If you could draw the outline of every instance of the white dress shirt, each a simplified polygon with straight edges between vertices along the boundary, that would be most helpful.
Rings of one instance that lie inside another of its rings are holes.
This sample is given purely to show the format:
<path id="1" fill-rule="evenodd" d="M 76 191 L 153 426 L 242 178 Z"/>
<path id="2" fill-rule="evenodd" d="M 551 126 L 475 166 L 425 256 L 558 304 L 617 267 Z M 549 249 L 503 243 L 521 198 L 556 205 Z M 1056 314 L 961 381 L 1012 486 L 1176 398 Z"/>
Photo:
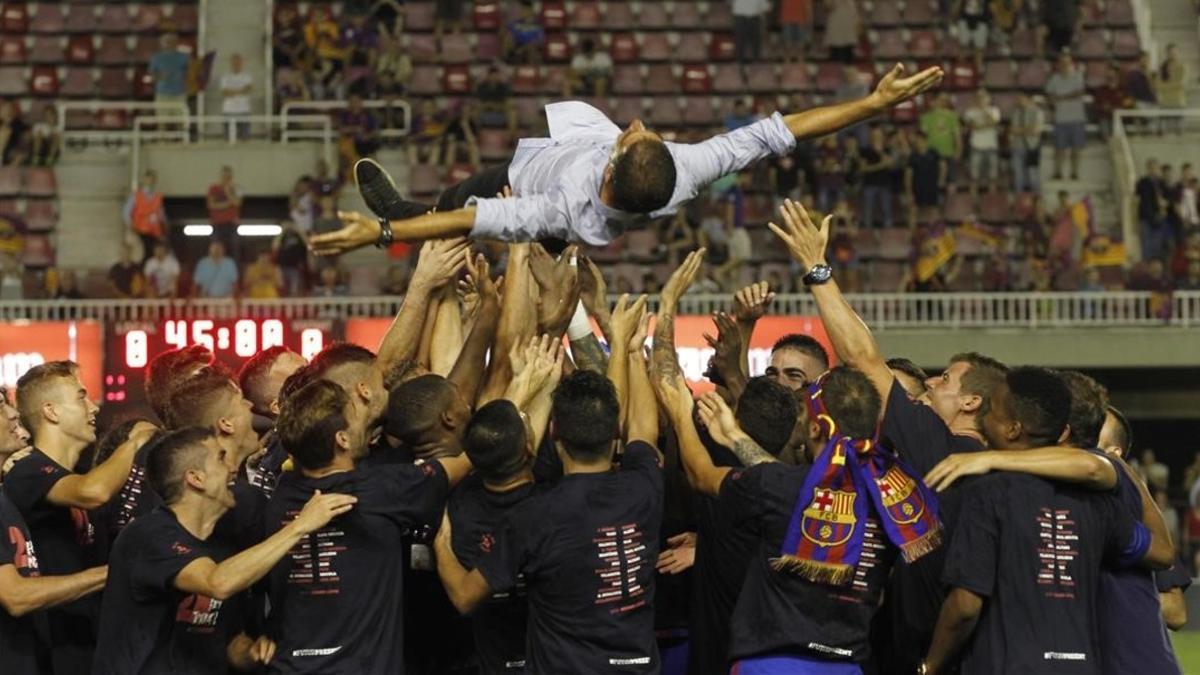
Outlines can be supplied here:
<path id="1" fill-rule="evenodd" d="M 550 138 L 521 138 L 507 171 L 514 196 L 508 199 L 471 197 L 466 204 L 477 207 L 471 237 L 507 241 L 529 241 L 553 237 L 598 246 L 605 246 L 632 226 L 672 214 L 715 179 L 737 171 L 769 155 L 784 155 L 791 152 L 797 143 L 778 112 L 755 123 L 695 144 L 665 143 L 677 167 L 674 193 L 666 207 L 650 214 L 633 214 L 620 211 L 602 203 L 599 193 L 603 176 L 620 129 L 599 110 L 578 100 L 546 105 Z"/>

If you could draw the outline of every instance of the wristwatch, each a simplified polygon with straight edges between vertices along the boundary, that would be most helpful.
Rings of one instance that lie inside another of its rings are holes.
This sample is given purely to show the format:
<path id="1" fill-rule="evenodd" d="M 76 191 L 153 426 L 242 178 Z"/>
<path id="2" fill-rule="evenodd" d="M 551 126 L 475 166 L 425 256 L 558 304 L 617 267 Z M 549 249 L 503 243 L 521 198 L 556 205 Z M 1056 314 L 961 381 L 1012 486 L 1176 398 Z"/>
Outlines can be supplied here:
<path id="1" fill-rule="evenodd" d="M 376 248 L 385 249 L 391 246 L 394 240 L 394 235 L 389 220 L 385 218 L 379 218 L 380 230 L 380 234 L 375 243 Z"/>
<path id="2" fill-rule="evenodd" d="M 820 285 L 829 281 L 832 277 L 833 270 L 828 264 L 818 264 L 809 269 L 807 273 L 802 278 L 803 283 L 807 286 Z"/>

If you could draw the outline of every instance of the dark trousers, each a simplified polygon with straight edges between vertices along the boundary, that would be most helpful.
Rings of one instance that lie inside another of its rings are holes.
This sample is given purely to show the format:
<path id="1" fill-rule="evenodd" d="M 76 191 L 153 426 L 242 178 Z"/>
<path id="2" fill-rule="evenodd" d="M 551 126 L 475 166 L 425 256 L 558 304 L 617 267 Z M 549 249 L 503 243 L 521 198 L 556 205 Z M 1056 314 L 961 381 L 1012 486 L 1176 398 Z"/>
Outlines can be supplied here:
<path id="1" fill-rule="evenodd" d="M 509 185 L 508 171 L 509 167 L 509 161 L 502 164 L 490 167 L 477 172 L 459 183 L 443 190 L 437 202 L 437 211 L 446 211 L 462 208 L 470 197 L 490 198 L 494 197 Z"/>
<path id="2" fill-rule="evenodd" d="M 762 16 L 734 16 L 734 36 L 738 60 L 742 63 L 760 60 L 762 51 Z"/>

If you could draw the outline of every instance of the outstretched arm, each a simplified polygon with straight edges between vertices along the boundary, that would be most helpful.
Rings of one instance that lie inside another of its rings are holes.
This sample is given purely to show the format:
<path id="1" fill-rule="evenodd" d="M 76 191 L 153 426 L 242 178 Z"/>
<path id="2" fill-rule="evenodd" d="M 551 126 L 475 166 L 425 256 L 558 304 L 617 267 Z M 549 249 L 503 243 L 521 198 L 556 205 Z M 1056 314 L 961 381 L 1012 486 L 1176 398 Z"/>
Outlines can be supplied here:
<path id="1" fill-rule="evenodd" d="M 815 108 L 802 112 L 785 115 L 783 120 L 791 133 L 799 140 L 826 135 L 875 116 L 902 102 L 909 100 L 940 83 L 944 75 L 940 67 L 932 67 L 906 78 L 902 76 L 905 70 L 903 64 L 897 63 L 879 83 L 872 93 L 861 99 Z"/>
<path id="2" fill-rule="evenodd" d="M 476 319 L 455 364 L 446 379 L 456 385 L 465 400 L 473 402 L 476 398 L 483 378 L 486 354 L 492 343 L 496 333 L 499 311 L 499 293 L 490 277 L 490 268 L 485 257 L 479 254 L 473 265 L 469 258 L 467 262 L 471 278 L 474 282 L 480 297 Z"/>
<path id="3" fill-rule="evenodd" d="M 831 281 L 810 287 L 825 329 L 839 358 L 845 363 L 866 374 L 871 380 L 886 403 L 894 378 L 869 329 L 845 299 L 835 281 Z M 818 227 L 812 220 L 803 205 L 786 199 L 780 210 L 784 223 L 783 227 L 769 222 L 768 227 L 784 242 L 793 258 L 807 271 L 818 265 L 826 264 L 825 253 L 832 216 L 827 216 Z"/>
<path id="4" fill-rule="evenodd" d="M 630 394 L 629 381 L 631 340 L 643 322 L 646 306 L 646 296 L 641 296 L 630 306 L 629 297 L 626 293 L 620 297 L 613 312 L 612 321 L 612 337 L 611 352 L 607 374 L 608 379 L 612 382 L 617 395 L 620 411 L 621 429 L 626 429 L 626 422 L 630 413 Z"/>
<path id="5" fill-rule="evenodd" d="M 523 344 L 534 335 L 537 318 L 536 313 L 536 291 L 529 264 L 531 244 L 508 244 L 509 254 L 500 312 L 499 325 L 484 386 L 476 404 L 477 408 L 492 400 L 502 397 L 513 375 L 512 364 L 509 355 L 514 346 Z"/>

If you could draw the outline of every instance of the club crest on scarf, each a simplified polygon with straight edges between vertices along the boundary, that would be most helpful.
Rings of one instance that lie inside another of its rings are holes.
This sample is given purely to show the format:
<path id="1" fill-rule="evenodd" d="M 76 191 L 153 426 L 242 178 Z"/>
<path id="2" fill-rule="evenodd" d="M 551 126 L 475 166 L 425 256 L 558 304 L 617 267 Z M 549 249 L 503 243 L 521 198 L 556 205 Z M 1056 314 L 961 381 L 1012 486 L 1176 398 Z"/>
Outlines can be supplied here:
<path id="1" fill-rule="evenodd" d="M 879 446 L 876 439 L 853 439 L 839 432 L 822 399 L 822 383 L 819 379 L 810 389 L 806 400 L 810 415 L 830 439 L 815 459 L 802 487 L 779 556 L 770 562 L 775 569 L 796 574 L 817 583 L 841 585 L 851 580 L 862 551 L 868 517 L 876 516 L 890 541 L 899 548 L 906 561 L 911 562 L 941 544 L 942 532 L 935 495 L 894 454 Z"/>

